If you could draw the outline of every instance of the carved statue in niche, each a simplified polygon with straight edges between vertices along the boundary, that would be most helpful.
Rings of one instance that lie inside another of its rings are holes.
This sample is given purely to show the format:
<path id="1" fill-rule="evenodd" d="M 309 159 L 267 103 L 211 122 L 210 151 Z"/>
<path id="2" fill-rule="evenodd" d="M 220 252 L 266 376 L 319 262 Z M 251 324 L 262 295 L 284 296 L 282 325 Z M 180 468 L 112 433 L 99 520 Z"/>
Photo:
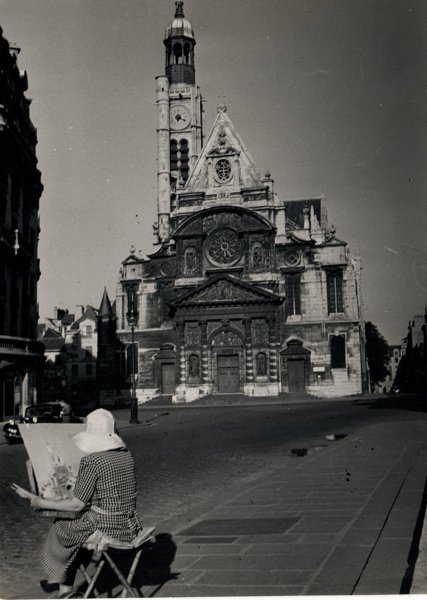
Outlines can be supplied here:
<path id="1" fill-rule="evenodd" d="M 252 266 L 255 268 L 265 267 L 265 251 L 263 245 L 259 242 L 253 243 L 251 248 L 252 260 Z"/>
<path id="2" fill-rule="evenodd" d="M 184 274 L 190 275 L 195 273 L 198 267 L 197 260 L 197 256 L 196 249 L 192 246 L 186 248 L 184 254 Z"/>
<path id="3" fill-rule="evenodd" d="M 193 354 L 189 356 L 189 376 L 192 377 L 199 377 L 200 373 L 200 361 L 198 355 L 194 354 Z"/>
<path id="4" fill-rule="evenodd" d="M 266 354 L 263 352 L 259 352 L 256 356 L 256 372 L 257 376 L 266 376 L 267 374 L 267 361 Z"/>

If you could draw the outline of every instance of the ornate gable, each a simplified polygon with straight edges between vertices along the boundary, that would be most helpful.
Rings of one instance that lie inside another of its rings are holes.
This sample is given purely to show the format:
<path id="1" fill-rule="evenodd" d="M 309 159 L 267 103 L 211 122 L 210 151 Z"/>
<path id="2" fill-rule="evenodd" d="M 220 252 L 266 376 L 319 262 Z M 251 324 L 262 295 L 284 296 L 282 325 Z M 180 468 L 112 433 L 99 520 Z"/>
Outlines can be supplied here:
<path id="1" fill-rule="evenodd" d="M 243 187 L 261 187 L 265 185 L 260 174 L 253 160 L 231 121 L 226 111 L 226 106 L 218 107 L 218 114 L 210 134 L 187 182 L 184 192 L 194 192 L 204 190 L 208 193 L 214 193 L 220 188 L 225 188 L 229 190 L 239 190 Z"/>

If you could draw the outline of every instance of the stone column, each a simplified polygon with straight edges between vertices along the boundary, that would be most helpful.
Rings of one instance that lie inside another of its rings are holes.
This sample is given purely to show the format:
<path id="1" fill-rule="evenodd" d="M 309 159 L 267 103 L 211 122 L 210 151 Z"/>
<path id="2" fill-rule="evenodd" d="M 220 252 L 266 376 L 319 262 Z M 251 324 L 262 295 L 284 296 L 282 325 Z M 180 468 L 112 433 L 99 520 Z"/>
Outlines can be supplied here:
<path id="1" fill-rule="evenodd" d="M 179 367 L 179 381 L 181 385 L 186 383 L 186 364 L 185 341 L 185 330 L 184 323 L 180 322 L 177 325 L 177 356 Z"/>
<path id="2" fill-rule="evenodd" d="M 253 354 L 252 344 L 251 327 L 252 322 L 251 319 L 245 319 L 243 323 L 245 331 L 246 370 L 246 384 L 253 384 L 254 380 Z"/>
<path id="3" fill-rule="evenodd" d="M 207 321 L 199 321 L 199 323 L 201 334 L 201 372 L 202 384 L 207 385 L 209 382 L 209 362 L 208 353 L 207 330 Z"/>
<path id="4" fill-rule="evenodd" d="M 164 76 L 156 77 L 157 83 L 156 94 L 157 98 L 156 102 L 157 106 L 157 125 L 158 157 L 157 166 L 158 170 L 157 177 L 157 206 L 159 233 L 160 242 L 165 242 L 169 241 L 170 233 L 169 229 L 170 207 L 170 147 L 169 102 L 169 82 L 168 78 Z"/>
<path id="5" fill-rule="evenodd" d="M 269 365 L 270 383 L 278 383 L 278 375 L 277 352 L 277 338 L 276 323 L 276 319 L 268 319 L 269 331 Z"/>

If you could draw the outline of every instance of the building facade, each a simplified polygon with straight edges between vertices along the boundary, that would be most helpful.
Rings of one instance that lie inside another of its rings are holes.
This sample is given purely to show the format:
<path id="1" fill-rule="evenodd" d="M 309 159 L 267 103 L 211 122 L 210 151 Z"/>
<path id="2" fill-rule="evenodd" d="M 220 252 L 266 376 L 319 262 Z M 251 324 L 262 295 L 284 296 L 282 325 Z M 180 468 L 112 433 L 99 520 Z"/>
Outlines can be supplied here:
<path id="1" fill-rule="evenodd" d="M 39 219 L 39 202 L 43 189 L 40 172 L 37 167 L 36 149 L 37 134 L 29 115 L 30 100 L 25 95 L 28 86 L 26 73 L 18 68 L 17 60 L 19 49 L 8 44 L 0 27 L 0 330 L 0 419 L 15 415 L 28 405 L 37 401 L 37 396 L 40 391 L 40 375 L 43 362 L 43 346 L 37 340 L 37 284 L 40 274 L 38 255 Z"/>
<path id="2" fill-rule="evenodd" d="M 346 242 L 338 238 L 334 227 L 328 224 L 325 197 L 286 201 L 278 198 L 270 172 L 262 176 L 233 124 L 225 106 L 218 107 L 218 114 L 208 135 L 204 137 L 202 99 L 195 77 L 195 38 L 192 26 L 184 16 L 183 2 L 177 1 L 175 15 L 165 32 L 165 74 L 156 78 L 158 156 L 157 222 L 153 226 L 155 238 L 154 251 L 144 260 L 133 252 L 123 261 L 116 294 L 115 310 L 121 389 L 129 389 L 132 371 L 136 371 L 138 400 L 143 402 L 161 394 L 171 395 L 176 402 L 190 402 L 208 394 L 240 393 L 249 396 L 271 396 L 301 392 L 327 397 L 361 393 L 366 383 L 359 261 L 349 253 Z M 137 317 L 132 338 L 129 314 Z"/>
<path id="3" fill-rule="evenodd" d="M 95 401 L 96 395 L 98 339 L 97 320 L 97 311 L 91 306 L 80 306 L 77 313 L 71 313 L 67 310 L 56 308 L 54 317 L 46 319 L 45 323 L 39 325 L 39 340 L 43 343 L 45 350 L 45 362 L 43 372 L 43 400 L 50 400 L 64 399 L 74 406 L 87 402 Z"/>

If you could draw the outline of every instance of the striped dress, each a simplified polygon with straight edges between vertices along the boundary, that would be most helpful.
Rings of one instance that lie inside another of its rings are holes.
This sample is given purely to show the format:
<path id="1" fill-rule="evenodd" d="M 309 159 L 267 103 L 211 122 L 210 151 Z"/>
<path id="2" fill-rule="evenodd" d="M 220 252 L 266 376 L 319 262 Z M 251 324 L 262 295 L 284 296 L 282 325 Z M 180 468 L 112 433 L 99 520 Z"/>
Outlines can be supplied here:
<path id="1" fill-rule="evenodd" d="M 136 482 L 132 454 L 126 449 L 122 448 L 89 454 L 81 459 L 78 475 L 73 495 L 86 504 L 93 506 L 94 510 L 83 511 L 77 519 L 71 520 L 59 519 L 55 521 L 50 530 L 42 551 L 42 565 L 51 581 L 72 585 L 77 567 L 76 562 L 78 550 L 91 534 L 98 530 L 110 537 L 123 541 L 131 541 L 143 527 L 136 510 Z"/>

